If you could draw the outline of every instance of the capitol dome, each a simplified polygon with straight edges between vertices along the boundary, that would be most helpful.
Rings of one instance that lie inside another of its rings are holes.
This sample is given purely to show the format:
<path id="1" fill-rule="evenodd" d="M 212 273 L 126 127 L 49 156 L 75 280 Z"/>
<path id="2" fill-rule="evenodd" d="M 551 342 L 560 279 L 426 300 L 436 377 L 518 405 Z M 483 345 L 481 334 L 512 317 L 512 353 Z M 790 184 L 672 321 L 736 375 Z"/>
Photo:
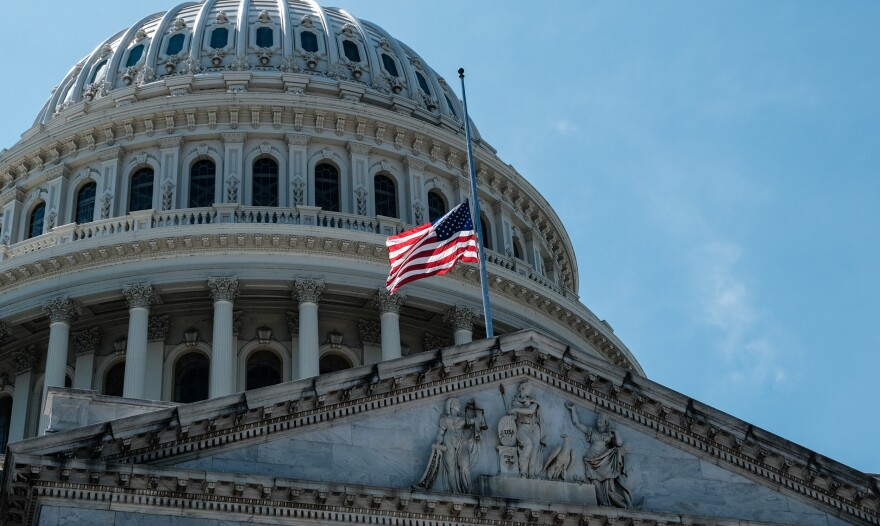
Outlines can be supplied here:
<path id="1" fill-rule="evenodd" d="M 389 268 L 385 237 L 439 217 L 470 196 L 462 104 L 445 80 L 417 53 L 374 24 L 309 0 L 207 0 L 186 3 L 144 18 L 101 42 L 64 77 L 20 142 L 0 154 L 0 371 L 5 377 L 0 410 L 11 423 L 3 442 L 36 435 L 49 424 L 41 410 L 47 387 L 65 385 L 129 398 L 190 402 L 466 343 L 484 336 L 479 276 L 475 266 L 460 265 L 450 274 L 412 283 L 393 296 L 383 290 Z M 579 301 L 577 262 L 566 231 L 547 201 L 476 133 L 475 156 L 495 328 L 500 335 L 530 328 L 550 334 L 572 348 L 643 376 L 640 365 L 608 326 Z"/>

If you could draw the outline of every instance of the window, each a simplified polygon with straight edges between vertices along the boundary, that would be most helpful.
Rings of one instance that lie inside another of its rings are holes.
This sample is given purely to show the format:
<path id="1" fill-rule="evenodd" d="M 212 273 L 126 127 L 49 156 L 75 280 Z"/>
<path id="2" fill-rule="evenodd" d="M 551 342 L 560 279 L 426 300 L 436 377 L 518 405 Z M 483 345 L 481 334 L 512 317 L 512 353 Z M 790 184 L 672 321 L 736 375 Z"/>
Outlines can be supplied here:
<path id="1" fill-rule="evenodd" d="M 176 55 L 182 51 L 185 39 L 185 35 L 178 33 L 173 36 L 168 40 L 168 44 L 166 50 L 166 55 L 171 56 Z"/>
<path id="2" fill-rule="evenodd" d="M 430 95 L 431 91 L 425 78 L 420 72 L 416 71 L 417 80 L 420 87 L 424 93 Z"/>
<path id="3" fill-rule="evenodd" d="M 272 29 L 267 27 L 261 27 L 257 28 L 256 35 L 256 45 L 261 48 L 269 48 L 273 46 L 274 40 L 274 34 Z"/>
<path id="4" fill-rule="evenodd" d="M 103 79 L 104 75 L 104 71 L 108 62 L 105 60 L 96 65 L 94 69 L 89 83 L 94 83 Z"/>
<path id="5" fill-rule="evenodd" d="M 488 227 L 487 229 L 487 224 L 483 216 L 480 219 L 480 225 L 482 233 L 482 238 L 483 236 L 482 242 L 485 249 L 491 249 L 490 243 L 489 238 L 490 240 L 490 235 Z"/>
<path id="6" fill-rule="evenodd" d="M 125 362 L 122 361 L 109 368 L 105 375 L 104 382 L 104 395 L 123 397 L 124 387 L 124 382 Z"/>
<path id="7" fill-rule="evenodd" d="M 446 214 L 447 210 L 445 201 L 439 193 L 435 191 L 430 191 L 428 194 L 428 206 L 429 220 L 432 222 L 440 218 Z"/>
<path id="8" fill-rule="evenodd" d="M 227 46 L 228 40 L 229 32 L 227 28 L 215 28 L 211 34 L 210 47 L 214 49 L 221 49 Z"/>
<path id="9" fill-rule="evenodd" d="M 215 197 L 216 173 L 216 167 L 213 161 L 207 160 L 200 160 L 192 165 L 190 173 L 189 200 L 188 207 L 208 207 L 212 205 Z"/>
<path id="10" fill-rule="evenodd" d="M 45 203 L 41 203 L 33 209 L 29 218 L 27 238 L 32 238 L 43 234 L 45 210 Z"/>
<path id="11" fill-rule="evenodd" d="M 94 212 L 96 192 L 96 182 L 90 182 L 83 186 L 79 191 L 77 195 L 75 218 L 75 222 L 78 224 L 88 223 L 94 221 Z"/>
<path id="12" fill-rule="evenodd" d="M 0 453 L 4 453 L 9 439 L 9 429 L 11 421 L 12 403 L 12 396 L 5 396 L 0 399 Z"/>
<path id="13" fill-rule="evenodd" d="M 150 168 L 144 168 L 139 170 L 132 176 L 129 203 L 129 212 L 152 209 L 153 185 L 153 170 Z"/>
<path id="14" fill-rule="evenodd" d="M 141 58 L 143 54 L 144 49 L 144 45 L 140 44 L 132 48 L 129 52 L 128 57 L 126 61 L 125 67 L 131 67 L 137 65 Z"/>
<path id="15" fill-rule="evenodd" d="M 308 31 L 303 31 L 300 35 L 301 46 L 304 51 L 309 52 L 318 52 L 318 42 L 316 34 L 312 32 Z"/>
<path id="16" fill-rule="evenodd" d="M 457 117 L 457 114 L 452 103 L 449 98 L 449 97 L 444 95 L 448 108 L 453 115 Z"/>
<path id="17" fill-rule="evenodd" d="M 395 61 L 387 54 L 383 53 L 382 56 L 382 60 L 384 68 L 387 72 L 395 77 L 399 77 L 399 74 L 396 65 Z"/>
<path id="18" fill-rule="evenodd" d="M 334 166 L 327 164 L 318 164 L 315 169 L 315 206 L 322 208 L 322 210 L 340 212 L 339 183 L 339 174 L 337 170 Z"/>
<path id="19" fill-rule="evenodd" d="M 397 218 L 397 210 L 396 191 L 394 183 L 391 178 L 385 175 L 379 174 L 374 177 L 374 194 L 376 215 Z"/>
<path id="20" fill-rule="evenodd" d="M 523 260 L 523 252 L 519 241 L 517 238 L 513 238 L 513 250 L 514 258 L 518 259 Z"/>
<path id="21" fill-rule="evenodd" d="M 328 354 L 320 358 L 319 363 L 319 373 L 323 375 L 324 374 L 347 369 L 351 368 L 352 366 L 347 359 L 340 355 L 336 354 Z"/>
<path id="22" fill-rule="evenodd" d="M 350 61 L 355 62 L 360 62 L 361 60 L 359 49 L 357 45 L 353 42 L 349 40 L 343 40 L 343 46 L 344 54 Z"/>
<path id="23" fill-rule="evenodd" d="M 250 355 L 247 361 L 246 372 L 246 390 L 256 389 L 281 383 L 282 379 L 282 364 L 281 360 L 275 352 L 263 350 L 255 352 Z"/>
<path id="24" fill-rule="evenodd" d="M 191 352 L 184 355 L 177 360 L 174 368 L 173 401 L 180 403 L 191 403 L 207 399 L 209 395 L 209 389 L 210 367 L 208 357 L 198 352 Z"/>
<path id="25" fill-rule="evenodd" d="M 252 202 L 253 206 L 278 206 L 278 180 L 279 168 L 277 163 L 273 159 L 263 158 L 255 161 L 253 167 L 253 193 Z"/>

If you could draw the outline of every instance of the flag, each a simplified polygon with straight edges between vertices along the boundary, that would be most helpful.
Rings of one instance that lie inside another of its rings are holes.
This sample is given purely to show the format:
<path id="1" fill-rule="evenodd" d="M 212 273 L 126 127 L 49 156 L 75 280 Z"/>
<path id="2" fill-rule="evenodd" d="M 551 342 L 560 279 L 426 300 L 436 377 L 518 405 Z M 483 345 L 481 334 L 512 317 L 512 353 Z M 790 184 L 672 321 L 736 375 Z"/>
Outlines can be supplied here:
<path id="1" fill-rule="evenodd" d="M 428 223 L 388 238 L 386 242 L 389 252 L 391 268 L 385 287 L 392 293 L 405 284 L 418 279 L 448 273 L 458 261 L 479 263 L 478 247 L 468 201 L 464 202 L 433 223 Z"/>

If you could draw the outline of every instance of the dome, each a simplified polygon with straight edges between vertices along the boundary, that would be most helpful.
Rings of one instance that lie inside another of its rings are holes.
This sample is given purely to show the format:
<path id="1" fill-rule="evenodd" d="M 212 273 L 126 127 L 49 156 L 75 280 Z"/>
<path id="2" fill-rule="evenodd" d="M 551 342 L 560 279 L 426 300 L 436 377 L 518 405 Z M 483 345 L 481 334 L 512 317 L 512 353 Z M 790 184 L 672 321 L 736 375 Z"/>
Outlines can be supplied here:
<path id="1" fill-rule="evenodd" d="M 28 380 L 15 388 L 11 438 L 29 437 L 45 429 L 40 412 L 48 387 L 66 385 L 130 398 L 188 402 L 393 359 L 484 338 L 479 271 L 462 263 L 449 274 L 408 284 L 393 296 L 383 289 L 389 268 L 386 237 L 438 218 L 471 195 L 461 101 L 419 55 L 374 24 L 311 1 L 204 0 L 144 18 L 102 42 L 62 80 L 30 130 L 0 158 L 0 374 Z M 578 266 L 564 225 L 541 194 L 480 137 L 474 151 L 494 326 L 498 335 L 532 329 L 551 335 L 569 348 L 643 376 L 642 368 L 613 330 L 578 299 Z"/>
<path id="2" fill-rule="evenodd" d="M 410 114 L 425 121 L 457 128 L 463 114 L 462 104 L 446 83 L 417 53 L 375 24 L 357 19 L 342 9 L 322 7 L 314 1 L 278 1 L 204 0 L 181 4 L 165 12 L 145 17 L 129 28 L 107 39 L 71 69 L 41 111 L 35 124 L 47 123 L 78 103 L 107 98 L 118 100 L 134 92 L 136 101 L 166 94 L 160 88 L 165 85 L 173 94 L 218 90 L 218 86 L 233 91 L 291 74 L 305 74 L 303 78 L 291 80 L 284 85 L 287 93 L 326 93 L 347 101 L 362 102 Z M 249 82 L 235 81 L 247 77 Z"/>

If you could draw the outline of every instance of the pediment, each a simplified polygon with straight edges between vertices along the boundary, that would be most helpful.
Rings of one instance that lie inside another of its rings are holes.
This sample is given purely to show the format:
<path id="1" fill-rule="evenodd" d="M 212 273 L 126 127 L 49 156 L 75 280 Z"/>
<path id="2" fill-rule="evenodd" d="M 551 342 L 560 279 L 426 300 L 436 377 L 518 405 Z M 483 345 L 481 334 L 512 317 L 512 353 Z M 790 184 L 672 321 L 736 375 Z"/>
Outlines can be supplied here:
<path id="1" fill-rule="evenodd" d="M 46 437 L 14 446 L 15 466 L 42 465 L 36 477 L 22 483 L 89 481 L 98 485 L 112 485 L 215 498 L 284 500 L 284 506 L 364 506 L 364 514 L 384 510 L 438 514 L 456 522 L 496 515 L 499 520 L 583 524 L 586 517 L 625 517 L 647 524 L 678 522 L 683 515 L 710 525 L 741 518 L 748 524 L 879 524 L 875 498 L 870 496 L 872 478 L 830 461 L 646 380 L 577 352 L 531 331 L 324 376 L 308 382 L 296 382 L 67 432 L 66 438 Z M 93 475 L 99 466 L 106 474 Z"/>

